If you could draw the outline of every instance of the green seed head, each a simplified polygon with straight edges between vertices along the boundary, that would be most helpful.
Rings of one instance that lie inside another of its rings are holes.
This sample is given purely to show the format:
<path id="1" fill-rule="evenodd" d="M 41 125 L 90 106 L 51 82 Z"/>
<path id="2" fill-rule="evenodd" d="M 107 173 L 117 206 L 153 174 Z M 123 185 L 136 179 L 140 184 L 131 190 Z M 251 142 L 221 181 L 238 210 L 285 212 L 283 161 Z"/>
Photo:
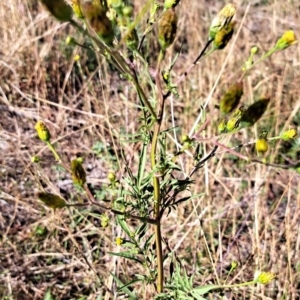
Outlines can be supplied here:
<path id="1" fill-rule="evenodd" d="M 222 113 L 226 114 L 232 112 L 238 105 L 243 94 L 243 82 L 238 82 L 229 87 L 229 88 L 223 97 L 221 98 L 220 103 L 220 109 Z"/>
<path id="2" fill-rule="evenodd" d="M 70 5 L 69 5 L 63 0 L 40 0 L 41 2 L 50 13 L 57 19 L 62 22 L 67 22 L 71 20 L 72 19 L 73 11 Z"/>
<path id="3" fill-rule="evenodd" d="M 175 38 L 177 29 L 177 21 L 178 19 L 174 9 L 167 9 L 163 14 L 160 20 L 158 30 L 158 39 L 162 50 L 166 50 L 173 42 Z"/>
<path id="4" fill-rule="evenodd" d="M 83 186 L 86 182 L 86 173 L 82 165 L 83 161 L 81 157 L 74 159 L 71 162 L 71 172 L 73 183 Z"/>
<path id="5" fill-rule="evenodd" d="M 222 27 L 215 35 L 213 43 L 215 49 L 220 49 L 218 50 L 224 49 L 232 37 L 234 31 L 235 21 L 232 21 L 232 22 Z"/>
<path id="6" fill-rule="evenodd" d="M 229 3 L 223 8 L 213 20 L 209 29 L 209 38 L 210 40 L 214 40 L 217 33 L 224 27 L 231 23 L 232 19 L 235 14 L 236 10 L 235 6 L 233 4 Z"/>

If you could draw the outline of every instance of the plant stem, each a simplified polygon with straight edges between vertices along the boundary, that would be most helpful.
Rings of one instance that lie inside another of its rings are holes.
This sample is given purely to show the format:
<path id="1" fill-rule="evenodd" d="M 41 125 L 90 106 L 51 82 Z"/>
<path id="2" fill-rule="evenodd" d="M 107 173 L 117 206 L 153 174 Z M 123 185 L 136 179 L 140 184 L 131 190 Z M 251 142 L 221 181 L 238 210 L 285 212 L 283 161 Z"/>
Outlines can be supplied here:
<path id="1" fill-rule="evenodd" d="M 156 246 L 157 264 L 158 271 L 157 274 L 157 292 L 160 293 L 163 291 L 163 262 L 162 247 L 161 224 L 161 216 L 160 214 L 161 200 L 160 183 L 159 178 L 156 174 L 156 157 L 158 138 L 160 131 L 163 118 L 165 99 L 163 95 L 162 90 L 160 79 L 160 64 L 162 57 L 162 52 L 160 53 L 156 72 L 156 85 L 158 90 L 159 100 L 159 104 L 157 120 L 152 139 L 150 158 L 151 160 L 151 166 L 154 173 L 153 177 L 154 199 L 154 216 L 156 220 L 155 233 Z"/>
<path id="2" fill-rule="evenodd" d="M 46 141 L 46 143 L 49 149 L 50 149 L 54 156 L 56 160 L 57 161 L 61 161 L 60 157 L 56 151 L 51 143 L 52 142 Z"/>

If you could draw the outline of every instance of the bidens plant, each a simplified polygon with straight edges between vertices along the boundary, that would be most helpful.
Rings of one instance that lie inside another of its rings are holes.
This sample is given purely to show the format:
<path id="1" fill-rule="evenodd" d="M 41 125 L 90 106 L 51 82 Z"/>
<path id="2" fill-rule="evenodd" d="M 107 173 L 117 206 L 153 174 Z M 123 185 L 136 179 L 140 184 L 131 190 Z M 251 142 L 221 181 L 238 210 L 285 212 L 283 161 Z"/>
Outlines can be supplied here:
<path id="1" fill-rule="evenodd" d="M 233 19 L 237 8 L 230 2 L 216 15 L 208 29 L 208 39 L 204 47 L 188 69 L 175 83 L 171 82 L 174 74 L 173 69 L 180 57 L 180 52 L 173 58 L 168 57 L 168 50 L 176 40 L 180 8 L 180 1 L 165 0 L 163 8 L 153 1 L 147 1 L 142 11 L 135 16 L 133 8 L 121 0 L 110 1 L 98 0 L 73 0 L 71 6 L 62 0 L 50 1 L 41 0 L 46 9 L 59 21 L 67 22 L 92 43 L 88 49 L 103 57 L 111 67 L 111 72 L 118 72 L 122 79 L 135 90 L 140 103 L 139 118 L 139 130 L 133 135 L 123 140 L 141 144 L 137 172 L 131 169 L 125 155 L 121 155 L 127 176 L 119 179 L 115 172 L 108 172 L 109 183 L 105 199 L 99 200 L 87 184 L 89 180 L 81 157 L 77 157 L 68 162 L 63 160 L 50 142 L 51 135 L 45 124 L 40 121 L 36 124 L 37 134 L 53 153 L 56 159 L 68 171 L 73 182 L 79 189 L 84 191 L 85 199 L 71 203 L 58 195 L 42 191 L 37 197 L 46 205 L 54 209 L 68 207 L 97 206 L 101 211 L 101 227 L 108 227 L 112 219 L 119 224 L 124 233 L 124 238 L 119 236 L 114 241 L 123 251 L 111 254 L 125 258 L 143 266 L 145 272 L 128 282 L 123 282 L 114 275 L 120 291 L 126 292 L 131 299 L 139 299 L 139 295 L 127 288 L 140 282 L 153 285 L 156 289 L 157 299 L 171 299 L 165 291 L 170 291 L 179 299 L 203 299 L 202 296 L 216 289 L 228 288 L 260 283 L 266 284 L 274 278 L 273 273 L 261 273 L 254 281 L 234 285 L 222 284 L 194 288 L 192 279 L 179 269 L 172 268 L 169 278 L 166 278 L 164 262 L 168 259 L 168 244 L 161 231 L 163 219 L 167 217 L 170 211 L 199 195 L 190 193 L 188 197 L 185 192 L 191 189 L 196 172 L 215 156 L 219 148 L 236 154 L 238 158 L 267 165 L 266 159 L 260 160 L 257 155 L 265 155 L 270 147 L 268 140 L 285 140 L 294 139 L 298 133 L 293 127 L 278 137 L 267 138 L 267 131 L 263 131 L 255 143 L 256 153 L 252 156 L 242 156 L 225 145 L 226 137 L 242 129 L 248 130 L 262 118 L 273 100 L 264 95 L 249 105 L 243 104 L 244 80 L 255 66 L 277 51 L 283 50 L 297 42 L 293 31 L 287 31 L 272 48 L 255 61 L 259 47 L 253 48 L 241 69 L 239 79 L 228 87 L 218 104 L 220 109 L 219 123 L 215 128 L 216 135 L 210 138 L 214 146 L 212 151 L 205 157 L 198 156 L 197 151 L 205 141 L 198 136 L 201 131 L 200 117 L 196 118 L 194 125 L 189 134 L 183 134 L 182 143 L 173 155 L 167 150 L 169 145 L 168 134 L 173 128 L 162 128 L 165 115 L 166 100 L 171 96 L 178 97 L 177 86 L 186 79 L 191 69 L 215 52 L 224 49 L 233 37 L 236 23 Z M 151 38 L 157 32 L 157 41 L 160 46 L 156 65 L 148 66 L 149 53 L 145 52 L 144 41 Z M 184 156 L 189 151 L 194 151 L 194 167 L 185 175 L 177 161 L 179 156 Z M 68 37 L 66 41 L 68 45 L 82 46 L 75 37 Z M 140 28 L 140 19 L 147 15 L 146 28 Z M 130 225 L 130 219 L 140 222 L 135 227 Z M 162 69 L 167 60 L 172 61 L 168 68 Z M 174 255 L 171 264 L 179 266 Z M 197 127 L 199 132 L 194 133 Z"/>

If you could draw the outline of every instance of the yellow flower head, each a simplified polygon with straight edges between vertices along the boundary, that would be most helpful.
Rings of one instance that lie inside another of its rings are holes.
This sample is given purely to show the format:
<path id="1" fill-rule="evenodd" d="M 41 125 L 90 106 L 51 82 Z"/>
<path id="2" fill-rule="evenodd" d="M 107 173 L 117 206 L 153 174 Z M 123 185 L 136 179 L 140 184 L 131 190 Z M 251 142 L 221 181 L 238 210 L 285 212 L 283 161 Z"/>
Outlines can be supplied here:
<path id="1" fill-rule="evenodd" d="M 254 279 L 257 282 L 263 284 L 267 284 L 271 282 L 275 277 L 276 279 L 276 274 L 272 272 L 263 272 L 257 271 L 259 272 L 256 272 Z"/>
<path id="2" fill-rule="evenodd" d="M 226 118 L 222 119 L 220 123 L 218 125 L 218 132 L 219 134 L 224 133 L 228 132 L 227 131 L 227 124 L 228 120 L 229 119 Z"/>
<path id="3" fill-rule="evenodd" d="M 211 40 L 215 39 L 216 34 L 225 26 L 229 24 L 234 16 L 236 11 L 236 7 L 233 4 L 229 3 L 223 8 L 213 20 L 210 26 L 209 31 L 209 39 Z"/>
<path id="4" fill-rule="evenodd" d="M 101 222 L 101 227 L 105 228 L 106 227 L 109 225 L 109 216 L 107 214 L 103 214 L 100 216 Z"/>
<path id="5" fill-rule="evenodd" d="M 80 60 L 80 54 L 79 56 L 78 54 L 74 56 L 73 60 L 76 62 Z"/>
<path id="6" fill-rule="evenodd" d="M 37 132 L 38 136 L 42 141 L 49 142 L 51 137 L 50 133 L 48 129 L 45 124 L 41 121 L 38 121 L 35 126 L 35 128 Z"/>
<path id="7" fill-rule="evenodd" d="M 281 139 L 285 141 L 292 139 L 294 139 L 297 135 L 297 129 L 293 128 L 292 128 L 290 129 L 289 129 L 283 132 L 280 136 Z"/>
<path id="8" fill-rule="evenodd" d="M 257 152 L 261 154 L 263 154 L 268 151 L 268 143 L 266 138 L 267 138 L 268 131 L 262 131 L 259 137 L 259 139 L 257 139 L 255 146 Z"/>
<path id="9" fill-rule="evenodd" d="M 119 246 L 123 244 L 123 239 L 121 237 L 117 237 L 116 240 L 116 244 Z"/>
<path id="10" fill-rule="evenodd" d="M 116 179 L 116 176 L 114 172 L 109 172 L 107 176 L 108 180 L 112 183 L 115 183 Z"/>
<path id="11" fill-rule="evenodd" d="M 227 132 L 231 132 L 237 129 L 238 129 L 244 110 L 243 106 L 241 106 L 234 112 L 232 116 L 228 121 L 226 125 Z"/>
<path id="12" fill-rule="evenodd" d="M 279 38 L 276 44 L 276 48 L 279 50 L 281 50 L 285 49 L 290 46 L 297 43 L 299 41 L 297 41 L 293 30 L 288 30 Z"/>
<path id="13" fill-rule="evenodd" d="M 255 147 L 257 152 L 263 154 L 266 152 L 267 152 L 268 148 L 268 142 L 264 139 L 258 139 L 256 142 Z"/>

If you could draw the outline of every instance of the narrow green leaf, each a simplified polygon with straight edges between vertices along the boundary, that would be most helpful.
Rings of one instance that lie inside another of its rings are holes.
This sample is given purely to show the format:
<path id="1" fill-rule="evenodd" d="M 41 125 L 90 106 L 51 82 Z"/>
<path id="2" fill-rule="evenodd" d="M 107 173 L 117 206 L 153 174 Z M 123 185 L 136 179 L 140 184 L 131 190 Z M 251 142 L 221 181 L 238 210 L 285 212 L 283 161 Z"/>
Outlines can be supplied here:
<path id="1" fill-rule="evenodd" d="M 212 290 L 217 289 L 219 289 L 223 287 L 219 285 L 205 285 L 207 286 L 203 286 L 195 288 L 194 291 L 199 295 L 203 295 L 207 293 Z"/>
<path id="2" fill-rule="evenodd" d="M 138 175 L 137 174 L 138 187 L 140 187 L 143 179 L 145 168 L 147 156 L 147 146 L 144 142 L 143 145 L 141 153 L 139 158 Z"/>
<path id="3" fill-rule="evenodd" d="M 139 280 L 134 280 L 126 284 L 122 284 L 124 283 L 111 272 L 110 273 L 113 277 L 116 282 L 118 287 L 119 287 L 118 292 L 121 291 L 122 291 L 130 297 L 130 299 L 134 300 L 138 300 L 138 297 L 132 292 L 128 289 L 128 286 L 138 281 Z"/>
<path id="4" fill-rule="evenodd" d="M 201 296 L 196 292 L 195 293 L 193 289 L 191 292 L 190 292 L 193 297 L 198 300 L 206 300 L 208 299 L 204 298 Z"/>
<path id="5" fill-rule="evenodd" d="M 132 233 L 127 224 L 125 219 L 123 219 L 125 218 L 121 216 L 117 216 L 117 219 L 118 223 L 128 236 L 131 237 Z"/>
<path id="6" fill-rule="evenodd" d="M 120 257 L 126 258 L 127 259 L 132 260 L 140 264 L 142 264 L 142 260 L 141 262 L 136 256 L 131 253 L 127 252 L 118 252 L 120 253 L 112 252 L 108 252 L 109 254 L 114 255 Z"/>
<path id="7" fill-rule="evenodd" d="M 135 236 L 138 237 L 139 240 L 145 235 L 147 227 L 148 227 L 147 223 L 144 223 L 140 226 L 139 226 L 135 233 Z"/>
<path id="8" fill-rule="evenodd" d="M 50 289 L 48 289 L 44 296 L 44 300 L 54 300 L 54 299 L 51 293 Z"/>

